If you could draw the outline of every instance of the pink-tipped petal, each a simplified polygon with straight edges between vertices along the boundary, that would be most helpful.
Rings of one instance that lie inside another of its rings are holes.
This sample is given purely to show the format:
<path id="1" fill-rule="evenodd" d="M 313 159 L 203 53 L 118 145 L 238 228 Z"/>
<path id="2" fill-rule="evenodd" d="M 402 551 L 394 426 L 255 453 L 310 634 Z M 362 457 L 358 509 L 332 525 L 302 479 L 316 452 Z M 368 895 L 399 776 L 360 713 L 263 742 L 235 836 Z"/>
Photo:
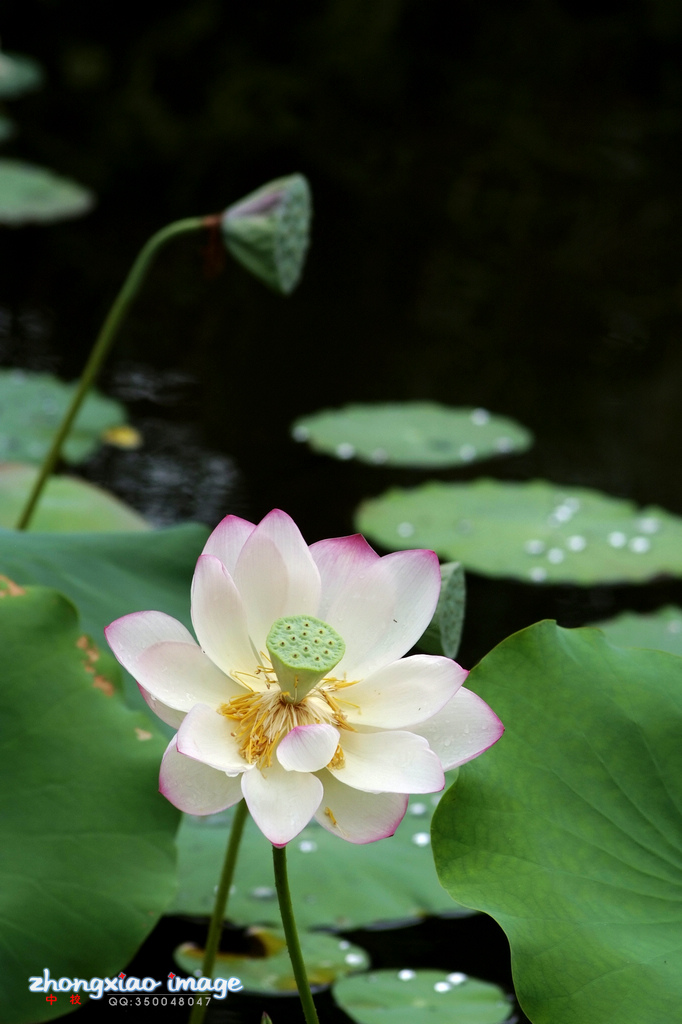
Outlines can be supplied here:
<path id="1" fill-rule="evenodd" d="M 186 712 L 178 710 L 169 706 L 158 700 L 153 696 L 138 683 L 138 688 L 145 701 L 152 711 L 165 723 L 175 729 L 178 729 L 185 717 Z"/>
<path id="2" fill-rule="evenodd" d="M 335 675 L 351 680 L 360 679 L 401 657 L 415 644 L 431 620 L 440 592 L 440 574 L 437 556 L 430 550 L 398 551 L 375 561 L 363 572 L 349 582 L 328 609 L 325 620 L 339 632 L 346 644 L 346 654 L 335 670 Z"/>
<path id="3" fill-rule="evenodd" d="M 441 763 L 424 738 L 411 732 L 397 731 L 369 733 L 356 733 L 344 731 L 341 743 L 345 764 L 341 767 L 328 769 L 338 781 L 354 788 L 368 792 L 415 793 L 429 793 L 441 790 L 444 785 L 444 775 Z"/>
<path id="4" fill-rule="evenodd" d="M 294 727 L 280 742 L 277 749 L 277 759 L 285 770 L 300 772 L 315 772 L 326 766 L 332 759 L 339 743 L 339 730 L 329 724 L 315 724 Z"/>
<path id="5" fill-rule="evenodd" d="M 326 621 L 329 612 L 347 589 L 356 587 L 358 578 L 362 574 L 374 563 L 379 561 L 379 556 L 359 533 L 345 537 L 322 540 L 311 545 L 310 552 L 317 565 L 321 578 L 321 596 L 317 616 Z"/>
<path id="6" fill-rule="evenodd" d="M 328 772 L 323 772 L 321 776 L 324 786 L 324 796 L 315 816 L 317 822 L 330 832 L 352 843 L 365 844 L 392 836 L 405 815 L 409 798 L 403 794 L 389 793 L 371 794 L 343 785 Z"/>
<path id="7" fill-rule="evenodd" d="M 143 611 L 129 614 L 118 619 L 105 628 L 106 638 L 116 658 L 131 674 L 135 677 L 135 664 L 140 654 L 150 647 L 163 641 L 191 643 L 196 646 L 196 641 L 182 623 L 167 614 L 156 611 Z"/>
<path id="8" fill-rule="evenodd" d="M 323 793 L 323 785 L 315 775 L 304 773 L 286 771 L 274 760 L 271 766 L 262 770 L 254 770 L 242 776 L 242 790 L 250 812 L 256 824 L 273 845 L 281 847 L 298 835 L 309 822 L 320 804 Z"/>
<path id="9" fill-rule="evenodd" d="M 200 644 L 210 659 L 226 674 L 238 671 L 254 673 L 258 660 L 249 640 L 246 617 L 240 594 L 233 580 L 219 559 L 209 554 L 204 554 L 198 559 L 192 584 L 192 621 Z"/>
<path id="10" fill-rule="evenodd" d="M 343 702 L 342 706 L 349 722 L 366 726 L 390 729 L 400 729 L 431 718 L 452 698 L 467 677 L 467 672 L 453 661 L 444 657 L 417 655 L 396 661 L 370 675 L 355 685 L 339 692 L 337 698 Z"/>
<path id="11" fill-rule="evenodd" d="M 196 704 L 200 703 L 215 708 L 244 693 L 244 688 L 223 673 L 197 644 L 166 642 L 150 647 L 140 655 L 135 664 L 137 682 L 157 700 L 182 712 L 188 712 Z"/>
<path id="12" fill-rule="evenodd" d="M 504 726 L 492 709 L 476 694 L 462 686 L 452 699 L 432 718 L 413 727 L 410 731 L 425 738 L 431 748 L 439 757 L 446 771 L 465 763 L 481 754 L 499 740 L 504 731 Z"/>
<path id="13" fill-rule="evenodd" d="M 320 594 L 320 579 L 318 570 L 299 530 L 289 516 L 275 509 L 263 519 L 246 541 L 237 561 L 234 579 L 243 601 L 247 617 L 249 633 L 258 651 L 265 651 L 265 641 L 272 625 L 280 617 L 296 614 L 317 614 Z"/>
<path id="14" fill-rule="evenodd" d="M 238 802 L 242 796 L 240 780 L 181 754 L 177 750 L 175 737 L 171 741 L 163 757 L 160 773 L 160 792 L 175 806 L 187 813 L 198 815 L 217 813 Z"/>
<path id="15" fill-rule="evenodd" d="M 237 560 L 246 541 L 255 528 L 255 524 L 230 514 L 220 522 L 209 537 L 203 550 L 203 554 L 210 554 L 218 558 L 229 573 L 233 576 Z"/>
<path id="16" fill-rule="evenodd" d="M 178 752 L 230 775 L 235 775 L 251 768 L 239 751 L 239 745 L 234 735 L 235 723 L 206 705 L 196 704 L 188 714 L 177 732 L 177 746 Z"/>

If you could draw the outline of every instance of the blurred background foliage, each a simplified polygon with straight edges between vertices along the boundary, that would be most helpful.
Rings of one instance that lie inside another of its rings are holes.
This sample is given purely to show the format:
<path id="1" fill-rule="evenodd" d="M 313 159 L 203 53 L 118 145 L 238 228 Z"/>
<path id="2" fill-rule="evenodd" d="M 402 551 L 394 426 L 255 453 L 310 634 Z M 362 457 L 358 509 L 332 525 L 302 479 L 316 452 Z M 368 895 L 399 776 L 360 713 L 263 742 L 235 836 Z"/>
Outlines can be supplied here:
<path id="1" fill-rule="evenodd" d="M 509 479 L 545 478 L 563 484 L 587 486 L 682 514 L 678 445 L 682 430 L 682 254 L 682 8 L 673 0 L 527 0 L 517 3 L 431 0 L 327 0 L 286 5 L 270 0 L 245 5 L 211 0 L 168 0 L 161 15 L 149 1 L 4 0 L 0 29 L 4 47 L 37 57 L 46 67 L 47 85 L 11 105 L 19 131 L 2 149 L 74 177 L 99 195 L 96 211 L 77 222 L 0 232 L 0 362 L 74 377 L 134 255 L 153 230 L 178 217 L 218 211 L 272 177 L 300 170 L 312 183 L 315 206 L 313 242 L 303 284 L 284 302 L 231 263 L 218 275 L 215 260 L 196 239 L 179 239 L 162 255 L 123 333 L 101 384 L 155 434 L 184 438 L 193 453 L 185 475 L 194 480 L 205 450 L 236 459 L 243 481 L 202 511 L 208 521 L 232 510 L 258 520 L 274 504 L 288 509 L 309 539 L 352 532 L 352 511 L 362 496 L 427 478 L 415 472 L 336 463 L 290 442 L 287 427 L 300 415 L 351 401 L 425 399 L 484 408 L 515 418 L 537 436 L 529 452 L 438 475 L 460 480 L 486 473 Z M 539 588 L 471 579 L 463 652 L 467 664 L 512 630 L 549 614 L 570 626 L 626 608 L 680 601 L 679 585 L 665 582 L 646 588 Z M 138 453 L 111 451 L 95 459 L 86 473 L 99 482 L 133 475 Z M 153 383 L 130 389 L 131 376 L 153 370 Z"/>

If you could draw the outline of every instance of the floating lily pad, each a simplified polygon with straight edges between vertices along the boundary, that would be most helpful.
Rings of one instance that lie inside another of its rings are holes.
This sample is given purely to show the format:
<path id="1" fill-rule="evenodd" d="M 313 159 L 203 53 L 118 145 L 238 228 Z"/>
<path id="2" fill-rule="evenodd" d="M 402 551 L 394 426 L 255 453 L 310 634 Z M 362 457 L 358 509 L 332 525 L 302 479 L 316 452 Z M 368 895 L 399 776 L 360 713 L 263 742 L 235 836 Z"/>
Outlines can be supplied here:
<path id="1" fill-rule="evenodd" d="M 377 498 L 362 503 L 355 517 L 358 530 L 388 548 L 431 548 L 444 558 L 462 561 L 464 568 L 489 576 L 514 577 L 526 582 L 591 584 L 646 581 L 658 576 L 682 575 L 682 519 L 656 507 L 638 509 L 634 504 L 587 488 L 561 487 L 542 481 L 515 484 L 481 478 L 471 483 L 431 483 L 409 490 L 394 489 Z"/>
<path id="2" fill-rule="evenodd" d="M 313 821 L 288 847 L 288 871 L 300 928 L 327 926 L 347 929 L 365 926 L 374 922 L 409 919 L 456 910 L 437 881 L 430 849 L 430 819 L 440 794 L 412 797 L 407 815 L 392 838 L 364 845 L 346 844 Z M 204 817 L 185 816 L 178 834 L 179 854 L 179 889 L 173 913 L 205 916 L 212 912 L 215 881 L 219 875 L 233 813 L 231 809 L 220 814 Z M 247 819 L 235 876 L 236 887 L 230 896 L 227 917 L 241 923 L 279 923 L 279 910 L 274 883 L 271 847 L 251 819 Z"/>
<path id="3" fill-rule="evenodd" d="M 128 710 L 118 695 L 118 666 L 108 651 L 97 648 L 83 633 L 74 606 L 58 592 L 43 588 L 21 588 L 5 580 L 0 592 L 0 755 L 4 771 L 0 800 L 0 914 L 4 923 L 0 934 L 0 993 L 3 1020 L 15 1024 L 31 1024 L 62 1016 L 74 1008 L 67 993 L 51 1006 L 43 994 L 29 992 L 28 979 L 48 969 L 53 979 L 111 977 L 124 968 L 168 904 L 175 886 L 174 834 L 179 814 L 157 791 L 158 764 L 166 744 L 144 714 Z"/>
<path id="4" fill-rule="evenodd" d="M 29 530 L 44 532 L 104 532 L 142 530 L 149 529 L 149 524 L 132 508 L 110 493 L 79 478 L 67 476 L 53 476 L 48 480 L 30 524 Z M 11 529 L 15 526 L 24 507 L 38 474 L 38 468 L 17 463 L 0 464 L 0 527 Z"/>
<path id="5" fill-rule="evenodd" d="M 22 55 L 0 52 L 0 99 L 13 99 L 27 92 L 38 88 L 43 84 L 44 76 L 43 70 L 39 63 L 32 58 Z"/>
<path id="6" fill-rule="evenodd" d="M 93 207 L 95 200 L 94 193 L 69 179 L 64 178 L 47 169 L 13 159 L 3 158 L 0 162 L 0 224 L 18 226 L 29 223 L 47 223 L 83 215 Z"/>
<path id="7" fill-rule="evenodd" d="M 455 898 L 494 917 L 505 931 L 511 946 L 515 990 L 521 1006 L 534 1024 L 605 1024 L 624 1021 L 666 1024 L 678 1018 L 682 997 L 682 695 L 682 658 L 660 651 L 613 647 L 596 628 L 563 629 L 545 621 L 511 636 L 481 660 L 466 683 L 490 705 L 505 723 L 506 733 L 497 746 L 466 766 L 435 812 L 432 832 L 434 855 L 442 883 Z"/>
<path id="8" fill-rule="evenodd" d="M 213 973 L 214 978 L 238 978 L 245 990 L 252 993 L 281 995 L 295 993 L 297 988 L 282 928 L 265 928 L 256 926 L 248 929 L 248 936 L 253 947 L 251 955 L 218 953 Z M 314 988 L 326 987 L 338 979 L 352 972 L 366 969 L 369 965 L 369 956 L 365 951 L 349 942 L 327 934 L 300 932 L 299 939 L 310 985 Z M 183 971 L 192 975 L 201 970 L 204 950 L 191 943 L 186 943 L 175 950 L 174 959 Z"/>
<path id="9" fill-rule="evenodd" d="M 41 463 L 48 451 L 54 435 L 65 414 L 77 384 L 66 384 L 49 373 L 30 373 L 20 369 L 0 370 L 0 462 L 13 461 Z M 127 417 L 125 407 L 93 390 L 86 397 L 62 450 L 62 459 L 71 464 L 81 463 L 96 450 L 105 432 L 124 425 Z"/>
<path id="10" fill-rule="evenodd" d="M 682 655 L 682 607 L 668 606 L 649 614 L 640 614 L 626 612 L 609 620 L 593 624 L 603 631 L 609 641 L 617 646 L 648 648 Z"/>
<path id="11" fill-rule="evenodd" d="M 431 1024 L 501 1024 L 510 1018 L 512 1008 L 503 991 L 494 985 L 471 978 L 458 972 L 448 974 L 433 970 L 389 970 L 385 969 L 362 974 L 337 981 L 333 989 L 334 998 L 344 1011 L 358 1024 L 422 1024 L 427 1020 Z"/>
<path id="12" fill-rule="evenodd" d="M 533 442 L 530 432 L 510 419 L 492 414 L 481 408 L 452 408 L 430 402 L 404 402 L 381 404 L 352 404 L 338 410 L 326 410 L 299 419 L 292 425 L 292 434 L 295 440 L 308 442 L 314 450 L 346 460 L 352 458 L 378 465 L 397 465 L 417 468 L 455 466 L 499 455 L 525 451 Z"/>

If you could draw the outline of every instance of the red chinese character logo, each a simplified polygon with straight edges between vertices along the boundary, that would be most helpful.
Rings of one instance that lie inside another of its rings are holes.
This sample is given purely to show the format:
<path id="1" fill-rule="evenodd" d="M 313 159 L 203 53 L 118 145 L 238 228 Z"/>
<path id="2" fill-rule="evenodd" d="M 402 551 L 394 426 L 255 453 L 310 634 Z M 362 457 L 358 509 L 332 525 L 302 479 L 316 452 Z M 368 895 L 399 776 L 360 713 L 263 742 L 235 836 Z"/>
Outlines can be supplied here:
<path id="1" fill-rule="evenodd" d="M 55 995 L 51 994 L 46 996 L 46 1001 L 52 1005 L 57 1001 L 57 997 Z"/>
<path id="2" fill-rule="evenodd" d="M 70 1001 L 72 1005 L 81 1005 L 80 1000 L 80 995 L 78 994 L 72 994 L 70 998 Z"/>

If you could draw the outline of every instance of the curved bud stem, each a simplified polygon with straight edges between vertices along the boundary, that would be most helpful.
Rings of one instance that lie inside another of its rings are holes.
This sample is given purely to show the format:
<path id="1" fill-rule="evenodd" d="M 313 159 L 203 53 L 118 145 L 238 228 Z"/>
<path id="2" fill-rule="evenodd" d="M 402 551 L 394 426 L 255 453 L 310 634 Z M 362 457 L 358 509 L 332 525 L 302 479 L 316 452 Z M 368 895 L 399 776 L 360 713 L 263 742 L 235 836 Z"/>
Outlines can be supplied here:
<path id="1" fill-rule="evenodd" d="M 25 506 L 16 524 L 16 529 L 22 530 L 28 527 L 45 485 L 59 458 L 61 449 L 88 391 L 93 384 L 108 353 L 121 323 L 146 276 L 149 267 L 159 249 L 171 238 L 184 232 L 211 227 L 221 217 L 205 216 L 184 219 L 171 223 L 154 234 L 142 248 L 131 268 L 127 277 L 100 330 L 69 406 L 44 460 Z"/>

